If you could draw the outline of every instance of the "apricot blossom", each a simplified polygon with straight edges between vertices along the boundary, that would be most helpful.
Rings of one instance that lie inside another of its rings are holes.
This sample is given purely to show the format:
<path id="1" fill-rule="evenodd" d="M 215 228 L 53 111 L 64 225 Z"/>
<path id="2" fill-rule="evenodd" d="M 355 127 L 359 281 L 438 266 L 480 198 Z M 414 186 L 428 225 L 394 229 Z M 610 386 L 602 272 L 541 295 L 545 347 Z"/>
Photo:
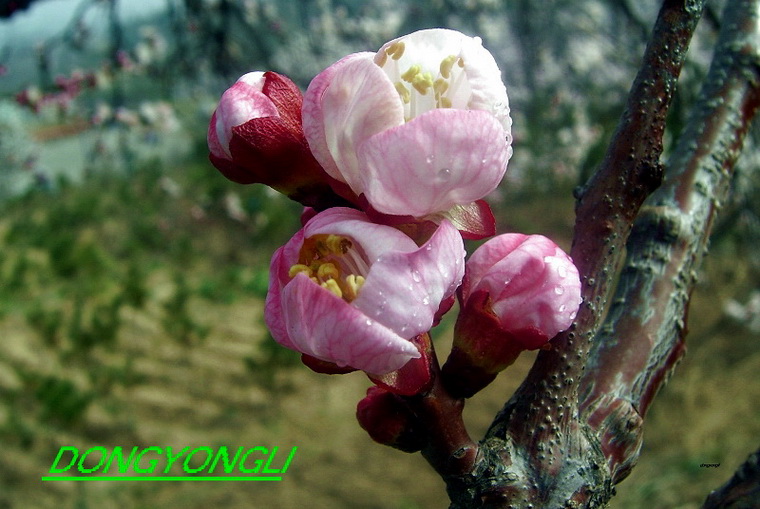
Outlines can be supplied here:
<path id="1" fill-rule="evenodd" d="M 323 361 L 363 370 L 372 375 L 383 375 L 403 367 L 410 359 L 420 358 L 420 353 L 412 339 L 428 331 L 435 322 L 441 303 L 447 301 L 459 285 L 463 274 L 465 253 L 461 236 L 448 221 L 444 221 L 428 241 L 420 248 L 409 237 L 392 227 L 372 223 L 363 212 L 348 208 L 334 207 L 316 215 L 287 243 L 276 251 L 272 259 L 265 313 L 266 322 L 275 340 L 284 346 Z"/>
<path id="2" fill-rule="evenodd" d="M 434 29 L 419 31 L 386 43 L 376 54 L 367 52 L 352 54 L 337 62 L 315 77 L 304 94 L 303 115 L 304 133 L 315 157 L 330 176 L 348 186 L 357 196 L 364 195 L 370 206 L 383 214 L 420 217 L 456 211 L 484 197 L 496 188 L 504 175 L 511 152 L 511 122 L 506 91 L 497 63 L 479 40 L 452 30 Z M 479 211 L 476 206 L 467 211 Z"/>

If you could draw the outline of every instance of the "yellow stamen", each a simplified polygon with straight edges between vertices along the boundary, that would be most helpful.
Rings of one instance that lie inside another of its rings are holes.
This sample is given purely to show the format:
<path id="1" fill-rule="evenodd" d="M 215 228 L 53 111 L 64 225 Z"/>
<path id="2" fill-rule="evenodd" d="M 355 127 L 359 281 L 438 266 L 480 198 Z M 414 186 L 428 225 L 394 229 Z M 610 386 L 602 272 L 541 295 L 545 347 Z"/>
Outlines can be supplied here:
<path id="1" fill-rule="evenodd" d="M 340 272 L 338 268 L 334 264 L 330 263 L 324 263 L 318 267 L 317 271 L 317 275 L 318 279 L 325 280 L 332 279 L 336 279 L 340 277 Z"/>
<path id="2" fill-rule="evenodd" d="M 433 87 L 433 78 L 431 73 L 418 73 L 412 81 L 412 86 L 422 95 L 426 95 L 428 90 Z"/>
<path id="3" fill-rule="evenodd" d="M 333 279 L 330 279 L 320 284 L 321 287 L 326 289 L 338 297 L 341 298 L 344 296 L 337 282 Z"/>
<path id="4" fill-rule="evenodd" d="M 433 83 L 433 88 L 437 96 L 443 95 L 447 91 L 449 87 L 449 82 L 441 78 L 439 78 Z"/>
<path id="5" fill-rule="evenodd" d="M 404 103 L 407 104 L 411 101 L 411 94 L 410 90 L 405 87 L 400 81 L 395 84 L 395 88 Z"/>
<path id="6" fill-rule="evenodd" d="M 363 285 L 365 281 L 365 277 L 358 275 L 350 274 L 345 278 L 346 286 L 346 299 L 350 301 L 354 300 L 357 296 L 359 291 Z"/>
<path id="7" fill-rule="evenodd" d="M 442 108 L 451 108 L 452 106 L 452 100 L 447 97 L 440 97 L 438 101 L 437 102 L 437 107 Z"/>
<path id="8" fill-rule="evenodd" d="M 415 78 L 421 71 L 421 66 L 415 64 L 408 69 L 400 76 L 402 80 L 406 81 L 411 83 Z"/>
<path id="9" fill-rule="evenodd" d="M 405 49 L 405 43 L 402 41 L 397 41 L 389 46 L 386 50 L 386 54 L 390 56 L 395 60 L 399 60 L 403 56 Z"/>
<path id="10" fill-rule="evenodd" d="M 317 234 L 305 239 L 299 254 L 298 262 L 289 268 L 289 276 L 293 278 L 300 273 L 304 273 L 316 284 L 348 302 L 354 301 L 364 283 L 364 278 L 361 274 L 366 268 L 366 261 L 362 259 L 362 255 L 355 249 L 351 239 L 340 235 L 330 234 Z"/>
<path id="11" fill-rule="evenodd" d="M 303 273 L 308 276 L 312 276 L 312 270 L 307 266 L 303 264 L 295 264 L 290 268 L 288 273 L 289 277 L 293 278 L 299 273 Z"/>
<path id="12" fill-rule="evenodd" d="M 327 236 L 325 243 L 330 252 L 336 254 L 344 254 L 352 247 L 351 241 L 344 237 L 339 236 L 337 235 L 331 234 Z"/>
<path id="13" fill-rule="evenodd" d="M 452 68 L 458 57 L 455 55 L 450 55 L 443 60 L 440 65 L 440 74 L 444 79 L 448 79 L 450 76 Z"/>

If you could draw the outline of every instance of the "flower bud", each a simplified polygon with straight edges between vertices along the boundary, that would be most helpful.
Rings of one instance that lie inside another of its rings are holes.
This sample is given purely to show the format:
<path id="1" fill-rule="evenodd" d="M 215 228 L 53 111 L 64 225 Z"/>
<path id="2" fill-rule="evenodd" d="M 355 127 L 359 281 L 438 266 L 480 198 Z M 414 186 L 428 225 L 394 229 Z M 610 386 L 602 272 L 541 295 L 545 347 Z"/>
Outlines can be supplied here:
<path id="1" fill-rule="evenodd" d="M 570 327 L 576 315 L 581 302 L 579 274 L 570 257 L 548 238 L 539 235 L 505 234 L 491 239 L 476 250 L 467 262 L 465 275 L 459 294 L 461 311 L 457 321 L 452 352 L 443 369 L 444 380 L 451 392 L 459 396 L 469 397 L 492 381 L 499 372 L 514 362 L 521 351 L 540 348 L 558 333 Z"/>
<path id="2" fill-rule="evenodd" d="M 372 439 L 378 443 L 396 448 L 406 452 L 415 452 L 421 450 L 424 444 L 424 436 L 414 414 L 400 397 L 379 387 L 370 387 L 365 398 L 358 403 L 356 415 L 361 427 L 367 431 Z"/>
<path id="3" fill-rule="evenodd" d="M 344 202 L 335 193 L 331 186 L 333 179 L 327 175 L 312 155 L 303 133 L 301 118 L 302 95 L 296 85 L 286 77 L 273 72 L 252 72 L 243 76 L 222 95 L 220 102 L 210 121 L 207 139 L 210 152 L 210 161 L 228 179 L 241 184 L 262 183 L 305 205 L 322 208 Z"/>

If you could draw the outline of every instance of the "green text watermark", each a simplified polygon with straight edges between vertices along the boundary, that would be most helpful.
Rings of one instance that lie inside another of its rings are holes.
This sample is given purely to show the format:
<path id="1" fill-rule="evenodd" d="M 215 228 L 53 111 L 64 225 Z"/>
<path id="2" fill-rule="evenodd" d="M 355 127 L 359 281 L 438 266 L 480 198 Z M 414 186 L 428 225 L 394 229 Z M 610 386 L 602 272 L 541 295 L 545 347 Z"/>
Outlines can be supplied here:
<path id="1" fill-rule="evenodd" d="M 102 446 L 91 447 L 81 452 L 78 447 L 62 446 L 49 469 L 49 475 L 42 476 L 42 481 L 239 481 L 281 481 L 296 453 L 297 447 L 281 451 L 276 447 L 239 447 L 231 449 L 225 446 L 215 447 L 185 447 L 178 450 L 171 447 L 139 447 L 125 448 L 117 446 L 110 449 Z"/>

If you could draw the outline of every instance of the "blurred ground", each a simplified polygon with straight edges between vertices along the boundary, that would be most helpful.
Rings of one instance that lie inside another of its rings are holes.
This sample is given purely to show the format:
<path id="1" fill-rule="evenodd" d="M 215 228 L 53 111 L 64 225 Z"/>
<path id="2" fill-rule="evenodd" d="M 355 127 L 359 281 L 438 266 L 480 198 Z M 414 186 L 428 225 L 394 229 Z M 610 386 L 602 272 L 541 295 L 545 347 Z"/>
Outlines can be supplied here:
<path id="1" fill-rule="evenodd" d="M 386 509 L 440 508 L 447 504 L 444 486 L 419 455 L 408 455 L 373 443 L 354 420 L 355 406 L 369 384 L 364 375 L 320 376 L 300 366 L 297 357 L 273 345 L 262 326 L 262 305 L 269 254 L 296 228 L 296 208 L 258 188 L 228 186 L 205 162 L 165 171 L 147 165 L 128 177 L 103 175 L 53 194 L 36 192 L 4 204 L 0 219 L 0 372 L 0 507 L 78 508 L 165 507 L 354 507 Z M 722 314 L 722 302 L 755 286 L 743 261 L 719 249 L 710 257 L 692 306 L 688 354 L 671 381 L 658 397 L 647 420 L 641 462 L 620 487 L 611 508 L 698 508 L 709 491 L 725 481 L 756 446 L 760 428 L 757 404 L 760 399 L 760 337 Z M 299 449 L 282 483 L 41 483 L 61 445 L 88 448 L 95 446 L 256 446 Z M 510 203 L 504 229 L 552 234 L 568 241 L 572 204 L 569 192 L 566 199 L 539 197 Z M 526 355 L 467 405 L 466 416 L 474 437 L 480 436 L 527 371 L 533 356 Z M 439 351 L 445 355 L 450 339 L 446 321 L 436 338 Z M 719 468 L 700 468 L 701 463 L 720 463 Z"/>

